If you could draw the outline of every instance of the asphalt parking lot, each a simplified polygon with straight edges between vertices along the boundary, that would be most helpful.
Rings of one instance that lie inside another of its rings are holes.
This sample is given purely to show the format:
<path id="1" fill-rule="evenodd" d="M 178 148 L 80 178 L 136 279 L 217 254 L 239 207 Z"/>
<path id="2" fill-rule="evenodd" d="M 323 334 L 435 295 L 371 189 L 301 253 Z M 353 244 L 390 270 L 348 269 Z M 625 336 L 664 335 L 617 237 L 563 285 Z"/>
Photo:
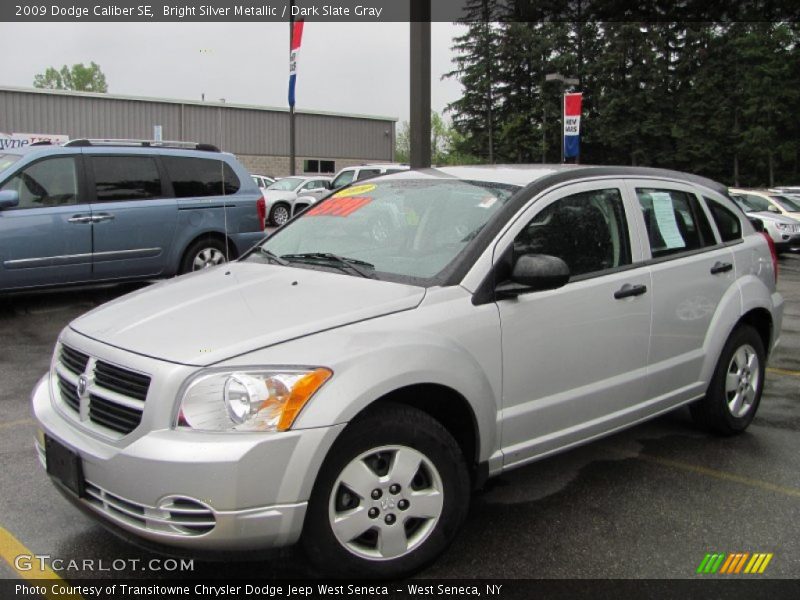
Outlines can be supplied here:
<path id="1" fill-rule="evenodd" d="M 474 496 L 466 527 L 448 552 L 421 576 L 441 578 L 692 578 L 706 552 L 774 553 L 763 578 L 800 578 L 800 254 L 781 258 L 779 287 L 786 301 L 781 347 L 771 358 L 763 402 L 753 425 L 745 434 L 732 438 L 717 438 L 694 427 L 685 408 L 624 432 L 502 476 Z M 123 542 L 71 507 L 55 490 L 38 462 L 33 444 L 35 429 L 27 398 L 37 379 L 47 370 L 56 335 L 72 318 L 133 288 L 128 286 L 0 298 L 0 457 L 0 549 L 6 561 L 0 561 L 0 578 L 18 577 L 8 559 L 21 552 L 79 561 L 77 570 L 58 572 L 63 579 L 142 577 L 206 578 L 211 577 L 307 578 L 315 576 L 298 551 L 288 549 L 267 560 L 194 561 L 194 570 L 180 573 L 147 570 L 149 559 L 160 557 Z M 97 570 L 97 564 L 128 560 L 124 569 Z"/>

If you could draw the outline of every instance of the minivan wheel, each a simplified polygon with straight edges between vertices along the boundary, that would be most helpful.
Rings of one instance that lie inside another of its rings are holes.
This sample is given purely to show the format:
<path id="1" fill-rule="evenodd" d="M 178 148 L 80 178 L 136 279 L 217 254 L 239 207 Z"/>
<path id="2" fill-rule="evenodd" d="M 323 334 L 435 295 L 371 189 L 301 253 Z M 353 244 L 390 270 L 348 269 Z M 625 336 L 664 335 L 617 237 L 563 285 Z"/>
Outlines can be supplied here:
<path id="1" fill-rule="evenodd" d="M 225 242 L 216 238 L 204 238 L 196 241 L 188 248 L 181 263 L 180 274 L 196 271 L 215 266 L 227 262 Z"/>
<path id="2" fill-rule="evenodd" d="M 469 500 L 470 480 L 461 450 L 451 435 L 438 421 L 417 409 L 395 404 L 382 404 L 367 415 L 352 422 L 333 446 L 322 467 L 310 499 L 302 537 L 303 546 L 311 561 L 321 570 L 332 576 L 380 578 L 399 577 L 413 573 L 430 563 L 451 543 L 466 516 Z"/>
<path id="3" fill-rule="evenodd" d="M 743 325 L 735 329 L 724 346 L 714 374 L 705 397 L 690 406 L 691 413 L 696 422 L 721 434 L 730 435 L 744 431 L 752 421 L 756 413 L 762 395 L 765 372 L 766 357 L 761 337 L 755 329 L 748 325 Z"/>
<path id="4" fill-rule="evenodd" d="M 271 222 L 275 225 L 279 227 L 283 225 L 289 220 L 290 216 L 289 209 L 285 204 L 279 204 L 274 206 L 271 212 L 270 217 Z"/>

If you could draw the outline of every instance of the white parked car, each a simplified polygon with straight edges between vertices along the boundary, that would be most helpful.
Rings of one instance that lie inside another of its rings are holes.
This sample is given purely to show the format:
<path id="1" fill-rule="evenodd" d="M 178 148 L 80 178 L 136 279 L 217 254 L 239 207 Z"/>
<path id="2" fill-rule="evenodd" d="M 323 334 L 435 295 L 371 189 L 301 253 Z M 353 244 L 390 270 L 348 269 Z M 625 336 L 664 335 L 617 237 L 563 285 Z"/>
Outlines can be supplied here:
<path id="1" fill-rule="evenodd" d="M 270 185 L 275 182 L 274 178 L 268 176 L 255 174 L 251 174 L 251 177 L 261 190 L 263 192 Z"/>
<path id="2" fill-rule="evenodd" d="M 765 230 L 770 236 L 779 254 L 787 251 L 800 249 L 800 221 L 788 217 L 770 210 L 771 204 L 761 196 L 753 194 L 744 195 L 731 193 L 732 198 L 747 214 L 760 220 Z"/>
<path id="3" fill-rule="evenodd" d="M 781 214 L 800 222 L 800 200 L 788 194 L 776 193 L 766 190 L 730 188 L 730 193 L 755 202 L 760 199 L 769 203 L 768 211 L 777 214 Z"/>
<path id="4" fill-rule="evenodd" d="M 277 226 L 281 226 L 289 220 L 293 213 L 292 207 L 298 196 L 312 196 L 319 199 L 330 191 L 331 180 L 329 177 L 311 176 L 292 176 L 279 179 L 269 186 L 264 192 L 264 196 L 268 218 L 268 223 Z"/>
<path id="5" fill-rule="evenodd" d="M 332 182 L 331 189 L 337 189 L 353 182 L 382 175 L 395 173 L 410 169 L 409 165 L 394 163 L 379 163 L 377 164 L 368 164 L 343 168 L 337 173 Z"/>
<path id="6" fill-rule="evenodd" d="M 688 404 L 697 422 L 726 436 L 746 430 L 761 402 L 767 359 L 780 338 L 784 301 L 777 291 L 775 250 L 731 201 L 724 186 L 698 177 L 654 168 L 545 166 L 447 167 L 399 173 L 359 183 L 328 196 L 233 263 L 140 290 L 75 319 L 59 336 L 50 370 L 33 389 L 33 412 L 40 428 L 39 455 L 58 491 L 110 528 L 157 543 L 195 550 L 253 550 L 301 542 L 312 562 L 324 573 L 363 578 L 405 576 L 431 563 L 447 548 L 466 519 L 472 489 L 492 477 Z M 368 229 L 372 218 L 387 211 L 402 216 L 379 242 Z"/>

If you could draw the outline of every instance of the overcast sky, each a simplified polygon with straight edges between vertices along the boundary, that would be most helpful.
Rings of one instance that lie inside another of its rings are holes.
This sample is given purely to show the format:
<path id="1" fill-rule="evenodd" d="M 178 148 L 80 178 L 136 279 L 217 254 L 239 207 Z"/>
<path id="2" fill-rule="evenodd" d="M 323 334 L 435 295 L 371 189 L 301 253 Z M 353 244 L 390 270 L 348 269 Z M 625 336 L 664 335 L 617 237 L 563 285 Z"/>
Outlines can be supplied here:
<path id="1" fill-rule="evenodd" d="M 0 23 L 1 86 L 31 87 L 34 76 L 50 66 L 96 61 L 106 76 L 109 93 L 129 95 L 199 100 L 204 92 L 207 100 L 225 99 L 229 102 L 285 107 L 287 103 L 288 67 L 288 23 Z M 409 23 L 324 23 L 308 22 L 305 27 L 298 64 L 297 108 L 396 117 L 403 121 L 409 118 Z M 440 80 L 442 74 L 452 69 L 450 46 L 460 27 L 446 23 L 432 23 L 432 107 L 437 111 L 461 95 L 461 87 L 455 80 Z"/>

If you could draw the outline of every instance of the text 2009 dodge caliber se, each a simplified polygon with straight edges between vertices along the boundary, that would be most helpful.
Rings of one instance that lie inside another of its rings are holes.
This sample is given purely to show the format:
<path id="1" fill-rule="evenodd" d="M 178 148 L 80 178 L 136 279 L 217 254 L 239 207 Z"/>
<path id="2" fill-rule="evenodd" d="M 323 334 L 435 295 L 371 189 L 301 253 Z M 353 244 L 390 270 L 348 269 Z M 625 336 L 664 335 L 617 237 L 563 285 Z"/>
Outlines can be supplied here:
<path id="1" fill-rule="evenodd" d="M 489 477 L 690 403 L 694 418 L 723 435 L 744 431 L 756 414 L 764 383 L 766 360 L 779 338 L 784 302 L 776 290 L 775 251 L 716 183 L 690 175 L 641 167 L 451 167 L 398 173 L 342 189 L 295 219 L 238 261 L 162 283 L 111 302 L 75 320 L 60 335 L 49 371 L 32 394 L 41 433 L 38 450 L 51 478 L 65 496 L 107 524 L 153 542 L 197 550 L 258 549 L 302 542 L 313 564 L 337 574 L 399 577 L 432 562 L 451 542 L 465 518 L 471 489 Z"/>

